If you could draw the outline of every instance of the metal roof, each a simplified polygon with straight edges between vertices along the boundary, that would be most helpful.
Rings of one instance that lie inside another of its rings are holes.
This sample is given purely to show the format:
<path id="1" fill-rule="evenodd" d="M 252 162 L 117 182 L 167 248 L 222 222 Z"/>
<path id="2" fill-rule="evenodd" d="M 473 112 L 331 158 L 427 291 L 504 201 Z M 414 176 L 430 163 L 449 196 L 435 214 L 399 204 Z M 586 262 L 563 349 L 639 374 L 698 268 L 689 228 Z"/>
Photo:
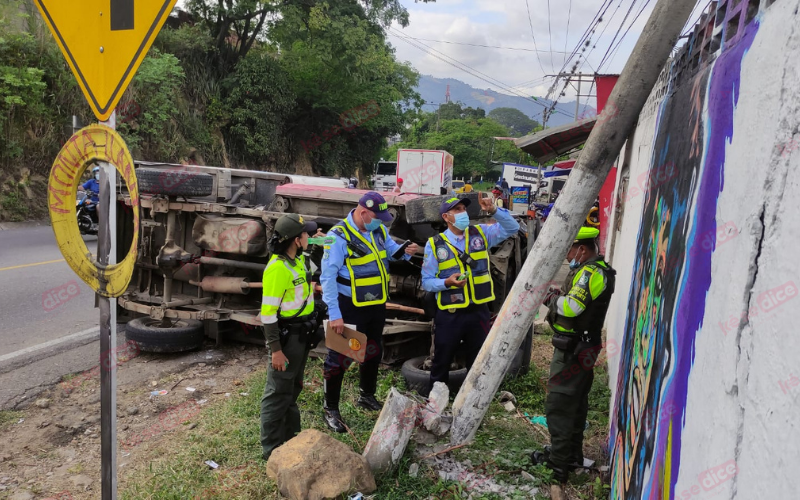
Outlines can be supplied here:
<path id="1" fill-rule="evenodd" d="M 532 156 L 541 164 L 563 155 L 585 143 L 596 123 L 598 118 L 594 116 L 569 124 L 544 130 L 515 140 L 516 146 Z"/>

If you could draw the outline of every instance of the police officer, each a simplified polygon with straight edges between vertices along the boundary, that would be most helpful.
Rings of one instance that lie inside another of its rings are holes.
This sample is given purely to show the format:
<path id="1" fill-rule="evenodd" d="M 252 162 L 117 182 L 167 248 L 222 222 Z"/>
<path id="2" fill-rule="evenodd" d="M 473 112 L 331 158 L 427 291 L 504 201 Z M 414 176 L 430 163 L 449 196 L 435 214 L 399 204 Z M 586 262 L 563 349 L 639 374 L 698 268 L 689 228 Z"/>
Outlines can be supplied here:
<path id="1" fill-rule="evenodd" d="M 543 452 L 534 452 L 532 456 L 533 463 L 545 463 L 552 469 L 557 480 L 565 483 L 570 471 L 583 465 L 583 435 L 588 409 L 588 397 L 594 377 L 593 368 L 601 347 L 601 332 L 610 300 L 615 288 L 616 271 L 604 261 L 604 257 L 598 254 L 596 240 L 600 230 L 582 226 L 567 255 L 571 271 L 568 276 L 563 291 L 555 290 L 544 301 L 550 309 L 548 319 L 554 331 L 552 342 L 555 348 L 551 363 L 547 397 L 545 407 L 548 427 L 551 437 L 551 447 Z"/>
<path id="2" fill-rule="evenodd" d="M 386 314 L 386 303 L 388 296 L 389 260 L 408 259 L 420 249 L 413 242 L 401 252 L 401 246 L 391 238 L 383 224 L 392 220 L 386 201 L 378 192 L 370 191 L 360 199 L 357 207 L 349 213 L 346 219 L 334 226 L 327 236 L 334 236 L 334 242 L 325 248 L 320 279 L 323 291 L 323 299 L 328 307 L 330 326 L 336 334 L 343 334 L 345 323 L 355 325 L 356 330 L 366 335 L 368 339 L 366 360 L 360 366 L 360 394 L 356 406 L 370 410 L 380 410 L 383 404 L 375 398 L 379 365 L 382 355 L 382 338 Z M 344 373 L 353 361 L 330 349 L 324 364 L 324 419 L 328 427 L 335 432 L 346 432 L 346 428 L 339 410 L 340 394 Z"/>
<path id="3" fill-rule="evenodd" d="M 422 288 L 429 292 L 436 292 L 437 311 L 434 320 L 434 356 L 430 380 L 430 388 L 438 381 L 447 383 L 449 379 L 449 369 L 460 342 L 465 342 L 467 368 L 471 367 L 489 331 L 490 315 L 488 304 L 495 298 L 490 267 L 490 249 L 513 235 L 520 230 L 519 224 L 506 209 L 496 207 L 492 199 L 480 197 L 479 201 L 482 209 L 495 218 L 497 224 L 471 226 L 467 209 L 471 199 L 450 198 L 442 203 L 440 213 L 448 228 L 445 232 L 430 238 L 425 247 L 422 275 Z"/>
<path id="4" fill-rule="evenodd" d="M 263 457 L 266 461 L 274 449 L 290 439 L 301 430 L 301 417 L 296 401 L 303 387 L 303 374 L 310 346 L 309 339 L 318 324 L 314 313 L 315 307 L 312 288 L 303 252 L 308 246 L 308 235 L 317 229 L 316 223 L 306 221 L 298 214 L 289 214 L 281 217 L 276 223 L 273 238 L 270 243 L 272 255 L 263 275 L 263 295 L 261 311 L 261 320 L 264 326 L 266 342 L 271 354 L 267 381 L 261 402 L 261 440 Z"/>

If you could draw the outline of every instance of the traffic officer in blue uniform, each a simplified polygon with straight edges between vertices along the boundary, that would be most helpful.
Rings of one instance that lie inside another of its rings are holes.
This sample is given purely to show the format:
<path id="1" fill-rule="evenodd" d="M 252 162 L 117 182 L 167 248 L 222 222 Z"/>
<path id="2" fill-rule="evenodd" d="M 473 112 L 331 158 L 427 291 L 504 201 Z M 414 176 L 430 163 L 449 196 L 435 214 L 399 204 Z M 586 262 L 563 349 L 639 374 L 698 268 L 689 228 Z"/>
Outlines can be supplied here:
<path id="1" fill-rule="evenodd" d="M 278 219 L 270 245 L 271 257 L 263 274 L 263 292 L 261 314 L 267 346 L 271 352 L 267 380 L 261 402 L 261 433 L 262 455 L 266 461 L 274 449 L 290 439 L 301 430 L 301 417 L 296 401 L 303 387 L 303 375 L 309 351 L 315 340 L 313 336 L 320 322 L 316 315 L 312 284 L 303 252 L 308 248 L 308 234 L 316 230 L 316 223 L 305 220 L 297 214 L 287 214 Z"/>
<path id="2" fill-rule="evenodd" d="M 583 439 L 588 409 L 588 398 L 593 382 L 593 369 L 602 345 L 601 333 L 605 318 L 615 286 L 616 271 L 598 253 L 596 239 L 599 235 L 599 229 L 588 227 L 581 227 L 567 255 L 571 271 L 568 275 L 563 288 L 548 295 L 544 302 L 550 309 L 548 320 L 554 332 L 552 342 L 555 348 L 551 362 L 545 410 L 549 432 L 551 436 L 551 447 L 543 452 L 534 452 L 531 457 L 534 463 L 545 464 L 554 471 L 554 477 L 561 482 L 566 482 L 570 471 L 583 465 Z"/>
<path id="3" fill-rule="evenodd" d="M 430 380 L 430 389 L 435 382 L 448 382 L 450 366 L 461 341 L 465 343 L 467 368 L 471 367 L 488 333 L 491 315 L 488 306 L 495 298 L 491 274 L 489 249 L 499 244 L 519 231 L 521 226 L 506 209 L 496 207 L 491 198 L 480 197 L 479 201 L 482 209 L 497 220 L 497 224 L 483 224 L 471 226 L 467 208 L 471 199 L 450 198 L 442 203 L 440 213 L 449 228 L 444 232 L 430 238 L 425 247 L 422 271 L 422 288 L 429 292 L 436 292 L 437 311 L 434 320 L 434 356 Z"/>
<path id="4" fill-rule="evenodd" d="M 382 340 L 385 321 L 389 279 L 389 260 L 407 259 L 420 249 L 413 242 L 402 251 L 402 247 L 389 236 L 384 224 L 393 221 L 385 200 L 378 192 L 370 191 L 361 198 L 356 208 L 350 212 L 346 219 L 334 226 L 327 234 L 334 237 L 334 242 L 325 247 L 320 280 L 323 291 L 323 299 L 328 307 L 330 326 L 336 334 L 343 334 L 345 323 L 355 325 L 356 330 L 366 335 L 368 339 L 366 360 L 360 365 L 360 394 L 356 406 L 370 410 L 380 410 L 383 404 L 375 398 L 379 364 L 382 357 Z M 330 349 L 324 364 L 324 419 L 328 427 L 335 432 L 347 432 L 339 408 L 340 396 L 344 373 L 353 361 Z"/>

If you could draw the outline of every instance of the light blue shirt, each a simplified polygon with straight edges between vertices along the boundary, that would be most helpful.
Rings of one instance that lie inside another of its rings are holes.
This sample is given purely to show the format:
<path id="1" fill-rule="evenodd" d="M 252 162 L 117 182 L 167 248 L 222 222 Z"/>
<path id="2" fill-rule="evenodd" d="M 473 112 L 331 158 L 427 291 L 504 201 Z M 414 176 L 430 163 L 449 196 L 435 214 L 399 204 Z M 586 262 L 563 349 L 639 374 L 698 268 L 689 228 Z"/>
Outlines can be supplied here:
<path id="1" fill-rule="evenodd" d="M 342 318 L 338 302 L 338 295 L 341 294 L 351 298 L 351 287 L 340 284 L 335 280 L 340 276 L 349 280 L 350 278 L 349 272 L 345 264 L 345 260 L 348 254 L 346 240 L 337 236 L 333 231 L 327 234 L 335 238 L 334 242 L 330 245 L 325 247 L 325 251 L 322 263 L 322 272 L 320 278 L 323 294 L 323 300 L 328 307 L 328 314 L 331 321 Z M 402 246 L 396 242 L 389 235 L 385 242 L 385 247 L 390 260 L 392 255 Z M 352 227 L 359 231 L 364 238 L 371 242 L 371 236 L 369 231 L 360 231 L 353 219 L 353 211 L 351 211 L 346 219 Z M 404 254 L 403 259 L 410 260 L 410 255 Z"/>
<path id="2" fill-rule="evenodd" d="M 498 223 L 489 225 L 485 224 L 479 225 L 486 237 L 488 246 L 487 250 L 497 245 L 513 235 L 520 230 L 520 225 L 506 209 L 499 207 L 493 217 Z M 428 292 L 439 292 L 447 289 L 444 279 L 437 278 L 438 268 L 438 263 L 429 239 L 426 244 L 422 269 L 422 288 Z M 448 228 L 443 234 L 460 251 L 465 251 L 465 243 L 466 231 L 461 235 L 456 235 Z"/>

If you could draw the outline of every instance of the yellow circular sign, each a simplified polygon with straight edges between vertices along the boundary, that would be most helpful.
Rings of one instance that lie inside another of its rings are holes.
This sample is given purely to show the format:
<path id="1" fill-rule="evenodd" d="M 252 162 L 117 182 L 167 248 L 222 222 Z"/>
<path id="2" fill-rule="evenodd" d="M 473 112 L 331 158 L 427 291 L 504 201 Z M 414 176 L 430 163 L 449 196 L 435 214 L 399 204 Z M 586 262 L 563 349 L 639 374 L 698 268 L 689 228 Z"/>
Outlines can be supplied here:
<path id="1" fill-rule="evenodd" d="M 349 338 L 349 347 L 354 351 L 358 351 L 361 347 L 361 345 L 359 341 L 355 338 L 351 338 L 350 340 Z"/>
<path id="2" fill-rule="evenodd" d="M 137 256 L 139 227 L 140 223 L 138 187 L 132 158 L 126 144 L 117 132 L 105 125 L 93 124 L 75 133 L 60 150 L 51 170 L 48 186 L 48 206 L 57 243 L 66 261 L 77 275 L 102 297 L 118 297 L 126 290 L 131 278 Z M 115 265 L 103 266 L 94 259 L 83 242 L 76 220 L 76 193 L 83 174 L 89 166 L 99 162 L 106 162 L 115 166 L 127 185 L 134 217 L 134 223 L 131 247 L 123 261 Z"/>

